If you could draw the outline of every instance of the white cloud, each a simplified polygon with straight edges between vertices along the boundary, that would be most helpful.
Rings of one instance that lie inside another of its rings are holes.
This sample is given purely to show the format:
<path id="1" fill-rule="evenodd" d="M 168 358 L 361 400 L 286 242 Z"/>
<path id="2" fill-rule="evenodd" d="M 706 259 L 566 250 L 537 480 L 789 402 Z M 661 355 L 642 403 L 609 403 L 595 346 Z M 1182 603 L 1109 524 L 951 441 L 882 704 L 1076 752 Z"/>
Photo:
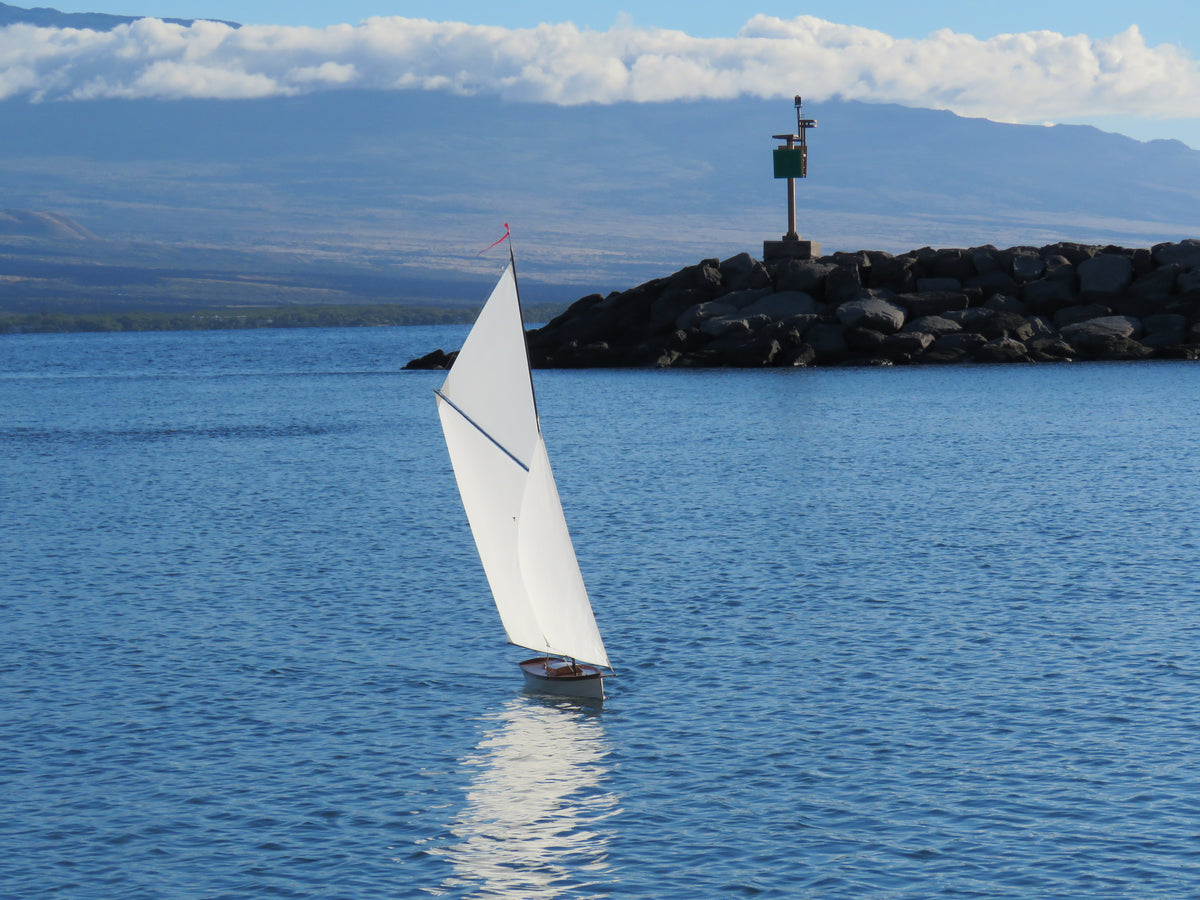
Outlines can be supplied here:
<path id="1" fill-rule="evenodd" d="M 404 18 L 379 18 L 321 29 L 274 26 L 231 27 L 208 21 L 185 27 L 147 19 L 106 32 L 13 25 L 0 29 L 0 98 L 25 95 L 38 100 L 110 97 L 264 97 L 331 88 L 418 89 L 494 94 L 513 99 L 566 104 L 751 96 L 789 97 L 798 90 L 811 100 L 836 97 L 940 108 L 1006 121 L 1031 122 L 1116 113 L 1133 117 L 1200 118 L 1200 65 L 1172 44 L 1148 47 L 1136 26 L 1106 40 L 1044 32 L 1002 35 L 984 41 L 944 29 L 919 40 L 898 39 L 871 29 L 840 25 L 808 16 L 787 20 L 759 15 L 751 19 L 734 39 L 699 39 L 677 31 L 637 28 L 621 20 L 605 33 L 558 24 L 518 30 Z"/>

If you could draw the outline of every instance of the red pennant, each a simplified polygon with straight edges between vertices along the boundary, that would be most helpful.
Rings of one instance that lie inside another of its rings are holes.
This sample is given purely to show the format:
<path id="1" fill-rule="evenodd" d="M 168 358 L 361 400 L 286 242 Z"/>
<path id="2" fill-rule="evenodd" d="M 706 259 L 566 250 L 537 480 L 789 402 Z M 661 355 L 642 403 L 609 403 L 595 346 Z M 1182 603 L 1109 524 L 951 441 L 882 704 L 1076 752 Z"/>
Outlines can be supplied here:
<path id="1" fill-rule="evenodd" d="M 481 256 L 489 250 L 506 240 L 510 237 L 509 225 L 505 222 L 505 233 L 501 238 L 491 244 L 486 248 L 476 255 Z"/>

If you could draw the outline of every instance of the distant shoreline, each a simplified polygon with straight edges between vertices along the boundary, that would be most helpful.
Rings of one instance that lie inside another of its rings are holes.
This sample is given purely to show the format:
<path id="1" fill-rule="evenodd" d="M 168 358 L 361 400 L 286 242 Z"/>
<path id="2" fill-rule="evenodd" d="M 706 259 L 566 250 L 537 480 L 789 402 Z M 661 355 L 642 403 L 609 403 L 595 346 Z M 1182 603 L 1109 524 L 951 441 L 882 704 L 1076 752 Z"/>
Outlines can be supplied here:
<path id="1" fill-rule="evenodd" d="M 373 327 L 470 324 L 478 311 L 478 307 L 417 307 L 401 305 L 337 305 L 333 306 L 301 306 L 194 310 L 182 312 L 151 311 L 147 312 L 68 313 L 54 312 L 30 313 L 0 313 L 0 336 L 19 334 L 146 332 L 272 329 L 327 327 Z M 540 306 L 533 311 L 540 312 L 543 322 L 562 310 L 562 306 L 544 308 Z"/>

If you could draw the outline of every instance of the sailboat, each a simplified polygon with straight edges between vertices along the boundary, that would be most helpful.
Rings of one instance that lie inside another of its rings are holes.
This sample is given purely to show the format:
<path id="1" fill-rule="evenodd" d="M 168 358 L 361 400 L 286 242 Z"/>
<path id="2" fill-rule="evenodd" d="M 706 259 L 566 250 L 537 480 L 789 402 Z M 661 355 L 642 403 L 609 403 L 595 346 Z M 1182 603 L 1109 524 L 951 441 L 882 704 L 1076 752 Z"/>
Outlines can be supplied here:
<path id="1" fill-rule="evenodd" d="M 509 245 L 509 263 L 477 318 L 443 384 L 435 392 L 438 411 L 463 505 L 508 642 L 540 654 L 519 663 L 527 688 L 539 692 L 603 700 L 603 678 L 612 673 L 570 537 L 545 446 L 534 394 L 512 249 Z"/>

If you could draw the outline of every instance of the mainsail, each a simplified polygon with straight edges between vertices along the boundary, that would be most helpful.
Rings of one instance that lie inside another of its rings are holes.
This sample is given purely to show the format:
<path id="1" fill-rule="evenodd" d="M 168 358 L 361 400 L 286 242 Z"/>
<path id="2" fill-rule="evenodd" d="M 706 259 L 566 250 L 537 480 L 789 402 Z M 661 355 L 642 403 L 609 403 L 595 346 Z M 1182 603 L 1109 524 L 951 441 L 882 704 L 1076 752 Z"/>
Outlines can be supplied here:
<path id="1" fill-rule="evenodd" d="M 514 269 L 510 263 L 484 306 L 437 396 L 439 414 L 463 504 L 497 608 L 509 640 L 516 645 L 610 668 L 594 617 L 565 521 L 538 420 Z"/>

